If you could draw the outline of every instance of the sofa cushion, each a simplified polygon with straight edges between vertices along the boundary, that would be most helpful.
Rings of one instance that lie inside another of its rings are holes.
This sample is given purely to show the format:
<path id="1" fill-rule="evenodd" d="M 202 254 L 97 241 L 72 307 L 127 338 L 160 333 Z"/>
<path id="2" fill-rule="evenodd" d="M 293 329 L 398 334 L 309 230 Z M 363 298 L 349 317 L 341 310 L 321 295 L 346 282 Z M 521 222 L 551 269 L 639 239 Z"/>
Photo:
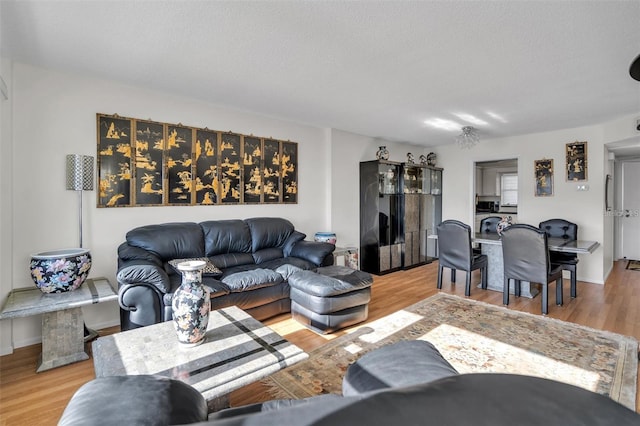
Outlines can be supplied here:
<path id="1" fill-rule="evenodd" d="M 335 250 L 335 245 L 329 243 L 305 241 L 298 241 L 292 248 L 290 252 L 290 256 L 302 258 L 311 262 L 318 266 L 322 265 L 325 258 Z"/>
<path id="2" fill-rule="evenodd" d="M 317 268 L 316 272 L 310 271 L 299 271 L 290 276 L 289 281 L 290 286 L 310 295 L 321 297 L 330 297 L 365 289 L 370 287 L 373 281 L 372 276 L 368 273 L 341 266 L 333 266 L 324 268 Z"/>
<path id="3" fill-rule="evenodd" d="M 283 218 L 265 217 L 254 218 L 246 219 L 245 222 L 250 229 L 252 245 L 252 252 L 257 252 L 265 248 L 269 248 L 278 247 L 282 248 L 290 235 L 294 232 L 294 227 L 291 222 Z"/>
<path id="4" fill-rule="evenodd" d="M 204 240 L 204 249 L 206 257 L 211 257 L 216 255 L 234 253 L 252 253 L 251 238 L 251 234 L 249 228 L 245 222 L 241 220 L 219 220 L 217 221 L 206 221 L 199 224 L 203 232 Z M 225 267 L 215 262 L 219 267 Z"/>
<path id="5" fill-rule="evenodd" d="M 229 288 L 231 292 L 240 292 L 271 286 L 283 282 L 283 277 L 278 273 L 274 271 L 266 269 L 257 268 L 249 271 L 240 272 L 223 277 L 221 281 Z"/>
<path id="6" fill-rule="evenodd" d="M 253 253 L 253 257 L 256 264 L 260 264 L 274 259 L 283 258 L 283 250 L 280 248 L 265 248 Z"/>
<path id="7" fill-rule="evenodd" d="M 289 264 L 288 263 L 280 266 L 275 269 L 275 272 L 279 273 L 282 276 L 284 280 L 288 280 L 291 275 L 295 273 L 304 270 L 299 267 L 295 265 Z"/>
<path id="8" fill-rule="evenodd" d="M 219 268 L 223 270 L 238 266 L 247 265 L 252 268 L 255 263 L 253 256 L 249 253 L 229 253 L 216 255 L 210 257 L 210 261 Z"/>
<path id="9" fill-rule="evenodd" d="M 165 261 L 171 259 L 200 257 L 204 256 L 204 237 L 202 229 L 197 223 L 184 222 L 182 223 L 171 223 L 148 225 L 136 228 L 130 231 L 126 235 L 126 241 L 131 246 L 142 248 L 155 254 L 161 259 Z"/>
<path id="10" fill-rule="evenodd" d="M 205 261 L 205 266 L 202 272 L 202 276 L 218 276 L 222 275 L 222 271 L 215 266 L 208 258 L 204 257 L 200 257 L 198 258 L 194 258 L 172 259 L 168 263 L 172 268 L 174 272 L 180 274 L 181 272 L 178 268 L 178 264 L 189 261 Z"/>
<path id="11" fill-rule="evenodd" d="M 412 340 L 408 341 L 402 341 L 382 347 L 364 355 L 349 366 L 343 380 L 343 396 L 355 395 L 382 389 L 409 386 L 424 383 L 429 383 L 442 378 L 458 374 L 454 367 L 445 359 L 434 345 L 427 341 L 421 340 Z"/>

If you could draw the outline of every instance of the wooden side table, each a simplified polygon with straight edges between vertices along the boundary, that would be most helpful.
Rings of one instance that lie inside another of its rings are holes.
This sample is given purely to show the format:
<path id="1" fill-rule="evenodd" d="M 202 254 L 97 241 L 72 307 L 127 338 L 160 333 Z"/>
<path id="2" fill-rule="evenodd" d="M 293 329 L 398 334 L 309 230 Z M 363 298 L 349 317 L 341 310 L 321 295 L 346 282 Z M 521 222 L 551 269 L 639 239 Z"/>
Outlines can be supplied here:
<path id="1" fill-rule="evenodd" d="M 106 278 L 95 278 L 86 280 L 80 288 L 71 292 L 45 294 L 35 287 L 15 289 L 11 291 L 0 313 L 0 319 L 10 319 L 42 314 L 42 351 L 36 373 L 90 358 L 84 349 L 84 322 L 81 306 L 116 300 L 118 296 Z"/>

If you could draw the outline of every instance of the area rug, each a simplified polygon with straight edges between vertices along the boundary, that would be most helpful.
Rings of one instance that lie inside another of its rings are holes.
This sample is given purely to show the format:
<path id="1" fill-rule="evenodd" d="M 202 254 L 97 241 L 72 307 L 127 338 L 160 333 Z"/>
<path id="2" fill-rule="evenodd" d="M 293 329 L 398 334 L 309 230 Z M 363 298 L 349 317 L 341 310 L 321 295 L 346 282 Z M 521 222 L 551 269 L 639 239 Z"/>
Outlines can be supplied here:
<path id="1" fill-rule="evenodd" d="M 629 260 L 627 264 L 626 269 L 627 269 L 635 271 L 640 271 L 640 261 L 636 260 Z"/>
<path id="2" fill-rule="evenodd" d="M 608 396 L 635 411 L 638 356 L 638 342 L 630 337 L 593 329 L 546 317 L 515 311 L 481 302 L 441 293 L 431 297 L 400 311 L 372 322 L 313 351 L 308 359 L 262 380 L 273 398 L 303 398 L 328 393 L 340 394 L 343 376 L 348 366 L 363 354 L 387 344 L 402 340 L 419 339 L 431 341 L 460 373 L 479 372 L 511 373 L 543 377 L 575 385 Z"/>

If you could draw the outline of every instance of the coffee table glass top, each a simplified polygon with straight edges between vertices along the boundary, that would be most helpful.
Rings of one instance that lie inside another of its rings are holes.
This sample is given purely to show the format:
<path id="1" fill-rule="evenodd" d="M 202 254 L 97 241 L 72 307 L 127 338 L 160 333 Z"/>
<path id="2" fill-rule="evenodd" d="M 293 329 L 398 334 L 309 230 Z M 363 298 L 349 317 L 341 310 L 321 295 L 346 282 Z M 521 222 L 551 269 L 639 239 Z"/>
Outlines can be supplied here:
<path id="1" fill-rule="evenodd" d="M 238 388 L 258 380 L 283 368 L 308 358 L 306 353 L 240 309 L 234 306 L 211 312 L 205 342 L 195 347 L 182 347 L 177 340 L 173 320 L 98 338 L 93 344 L 94 361 L 96 377 L 119 375 L 154 374 L 181 380 L 193 386 L 209 400 L 221 397 Z"/>

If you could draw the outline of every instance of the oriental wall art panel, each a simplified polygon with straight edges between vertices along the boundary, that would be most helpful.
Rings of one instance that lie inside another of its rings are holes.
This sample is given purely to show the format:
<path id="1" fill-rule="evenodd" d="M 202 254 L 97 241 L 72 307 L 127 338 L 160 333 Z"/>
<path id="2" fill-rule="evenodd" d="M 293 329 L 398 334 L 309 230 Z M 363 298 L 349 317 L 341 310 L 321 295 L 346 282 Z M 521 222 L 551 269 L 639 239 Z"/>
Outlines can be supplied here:
<path id="1" fill-rule="evenodd" d="M 279 203 L 298 203 L 298 144 L 293 142 L 192 127 L 113 115 L 97 114 L 97 148 L 99 189 L 97 199 L 97 207 L 171 206 L 184 205 L 221 205 Z"/>

